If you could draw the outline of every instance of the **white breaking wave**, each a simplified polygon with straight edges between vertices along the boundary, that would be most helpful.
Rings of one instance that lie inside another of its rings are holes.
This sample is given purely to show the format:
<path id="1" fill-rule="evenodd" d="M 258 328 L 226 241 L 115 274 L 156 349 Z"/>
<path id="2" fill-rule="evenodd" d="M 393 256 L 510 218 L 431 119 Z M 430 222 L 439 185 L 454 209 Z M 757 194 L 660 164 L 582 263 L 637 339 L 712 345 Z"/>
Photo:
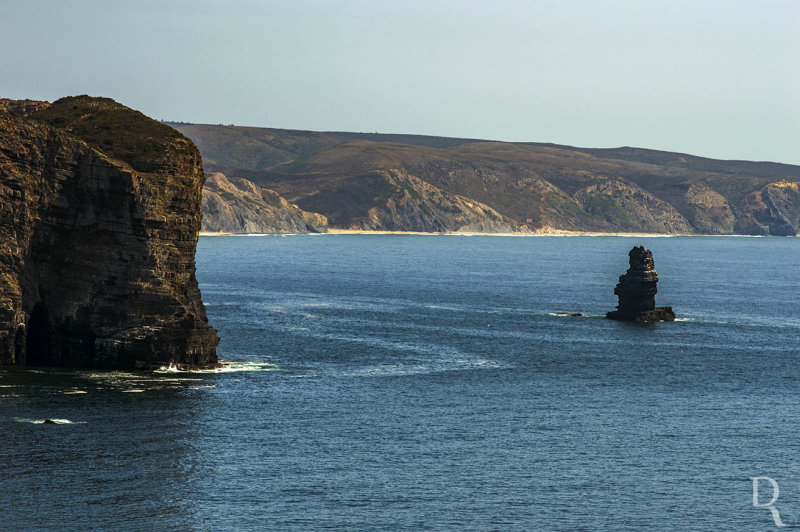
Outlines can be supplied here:
<path id="1" fill-rule="evenodd" d="M 513 367 L 498 361 L 482 359 L 463 360 L 433 360 L 429 363 L 403 364 L 378 364 L 344 371 L 340 376 L 345 377 L 383 377 L 406 376 L 425 374 L 482 369 L 507 369 Z"/>
<path id="2" fill-rule="evenodd" d="M 277 371 L 280 369 L 277 365 L 268 363 L 246 362 L 220 361 L 221 367 L 211 369 L 197 370 L 191 371 L 197 373 L 219 373 L 242 372 L 254 372 Z"/>
<path id="3" fill-rule="evenodd" d="M 73 421 L 68 419 L 58 418 L 48 418 L 55 424 L 84 424 L 87 422 Z M 15 421 L 23 423 L 40 424 L 45 424 L 46 419 L 38 419 L 18 418 L 14 418 Z"/>
<path id="4" fill-rule="evenodd" d="M 154 371 L 156 373 L 195 373 L 199 374 L 212 373 L 253 372 L 274 371 L 281 369 L 276 365 L 267 363 L 247 362 L 219 361 L 220 366 L 215 368 L 183 370 L 174 364 L 162 367 Z"/>
<path id="5" fill-rule="evenodd" d="M 183 371 L 179 369 L 177 365 L 171 363 L 167 366 L 163 366 L 153 371 L 156 373 L 178 373 L 183 372 Z"/>
<path id="6" fill-rule="evenodd" d="M 378 363 L 352 368 L 339 368 L 334 365 L 318 368 L 319 373 L 313 372 L 305 376 L 361 377 L 388 377 L 407 376 L 458 371 L 465 371 L 483 369 L 512 369 L 513 365 L 496 360 L 480 358 L 471 358 L 467 356 L 455 354 L 457 358 L 449 358 L 437 357 L 428 359 L 420 358 L 392 363 Z"/>

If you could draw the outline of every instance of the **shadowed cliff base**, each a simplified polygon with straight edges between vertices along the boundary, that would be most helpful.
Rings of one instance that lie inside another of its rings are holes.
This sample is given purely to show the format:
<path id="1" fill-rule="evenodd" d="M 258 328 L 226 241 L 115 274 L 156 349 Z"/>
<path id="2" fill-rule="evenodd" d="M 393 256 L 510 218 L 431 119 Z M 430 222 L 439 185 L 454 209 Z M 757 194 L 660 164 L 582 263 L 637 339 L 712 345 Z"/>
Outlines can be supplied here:
<path id="1" fill-rule="evenodd" d="M 0 100 L 0 363 L 109 368 L 154 368 L 176 362 L 196 368 L 216 365 L 217 331 L 209 326 L 195 276 L 194 254 L 201 217 L 202 163 L 197 148 L 180 133 L 108 98 L 66 97 L 53 103 Z"/>

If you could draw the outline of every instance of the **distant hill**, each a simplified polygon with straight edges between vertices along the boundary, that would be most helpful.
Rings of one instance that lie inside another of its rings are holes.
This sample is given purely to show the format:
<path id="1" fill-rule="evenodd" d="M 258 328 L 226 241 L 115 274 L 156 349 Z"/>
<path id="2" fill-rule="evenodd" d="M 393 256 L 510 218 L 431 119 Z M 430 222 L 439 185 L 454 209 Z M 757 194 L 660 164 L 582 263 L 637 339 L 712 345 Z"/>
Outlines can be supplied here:
<path id="1" fill-rule="evenodd" d="M 470 226 L 489 232 L 497 230 L 496 222 L 511 230 L 561 229 L 578 231 L 777 235 L 796 235 L 800 230 L 800 166 L 766 162 L 728 161 L 640 148 L 591 149 L 538 143 L 516 143 L 411 135 L 392 135 L 372 133 L 320 132 L 230 126 L 168 123 L 199 145 L 207 169 L 247 180 L 273 190 L 301 209 L 325 215 L 332 227 L 410 230 L 458 230 Z M 454 205 L 444 206 L 440 198 L 459 198 L 456 203 L 480 205 L 480 212 L 497 212 L 494 222 L 473 211 L 467 220 L 443 216 Z M 404 204 L 406 213 L 415 212 L 413 216 L 397 214 L 397 204 Z"/>

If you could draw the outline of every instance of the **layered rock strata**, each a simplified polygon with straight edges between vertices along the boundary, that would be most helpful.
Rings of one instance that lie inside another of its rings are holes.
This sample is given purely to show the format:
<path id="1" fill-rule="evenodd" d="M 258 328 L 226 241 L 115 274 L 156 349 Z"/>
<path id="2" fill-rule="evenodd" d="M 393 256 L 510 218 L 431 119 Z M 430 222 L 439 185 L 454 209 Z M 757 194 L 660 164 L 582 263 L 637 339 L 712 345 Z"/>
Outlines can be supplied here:
<path id="1" fill-rule="evenodd" d="M 623 321 L 643 322 L 664 321 L 675 321 L 675 315 L 670 307 L 655 307 L 655 300 L 658 278 L 651 251 L 645 249 L 642 245 L 634 248 L 629 252 L 629 268 L 625 274 L 619 277 L 619 282 L 615 288 L 614 293 L 618 296 L 619 302 L 617 309 L 606 314 L 606 318 Z"/>
<path id="2" fill-rule="evenodd" d="M 208 232 L 243 233 L 319 233 L 327 231 L 328 222 L 325 216 L 305 211 L 290 203 L 273 191 L 259 186 L 245 179 L 239 178 L 227 178 L 223 173 L 213 173 L 206 181 L 203 193 L 203 213 L 202 230 Z"/>
<path id="3" fill-rule="evenodd" d="M 209 326 L 195 275 L 194 255 L 201 218 L 201 192 L 204 178 L 200 155 L 192 142 L 173 130 L 109 99 L 75 97 L 60 99 L 49 106 L 20 106 L 21 111 L 32 111 L 28 116 L 0 110 L 0 364 L 18 364 L 115 368 L 149 368 L 170 364 L 200 368 L 216 364 L 217 332 Z"/>
<path id="4" fill-rule="evenodd" d="M 404 171 L 393 169 L 377 173 L 383 176 L 394 190 L 385 203 L 369 210 L 367 221 L 362 222 L 361 227 L 369 229 L 405 230 L 407 226 L 421 231 L 442 232 L 510 233 L 529 230 L 525 226 L 505 217 L 489 206 L 462 196 L 446 192 Z"/>

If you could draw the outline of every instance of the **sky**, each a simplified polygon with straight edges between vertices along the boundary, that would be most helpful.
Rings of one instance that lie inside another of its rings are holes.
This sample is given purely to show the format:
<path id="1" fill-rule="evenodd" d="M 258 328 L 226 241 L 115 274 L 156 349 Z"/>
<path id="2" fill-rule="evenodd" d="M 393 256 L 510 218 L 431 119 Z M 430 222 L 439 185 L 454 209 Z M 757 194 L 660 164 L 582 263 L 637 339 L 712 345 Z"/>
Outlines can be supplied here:
<path id="1" fill-rule="evenodd" d="M 764 160 L 800 164 L 800 1 L 796 0 L 284 0 L 0 0 L 0 97 L 54 100 L 65 95 L 86 94 L 111 97 L 152 117 L 165 120 L 301 129 L 423 134 L 514 141 L 550 142 L 585 147 L 637 146 L 726 159 Z"/>

